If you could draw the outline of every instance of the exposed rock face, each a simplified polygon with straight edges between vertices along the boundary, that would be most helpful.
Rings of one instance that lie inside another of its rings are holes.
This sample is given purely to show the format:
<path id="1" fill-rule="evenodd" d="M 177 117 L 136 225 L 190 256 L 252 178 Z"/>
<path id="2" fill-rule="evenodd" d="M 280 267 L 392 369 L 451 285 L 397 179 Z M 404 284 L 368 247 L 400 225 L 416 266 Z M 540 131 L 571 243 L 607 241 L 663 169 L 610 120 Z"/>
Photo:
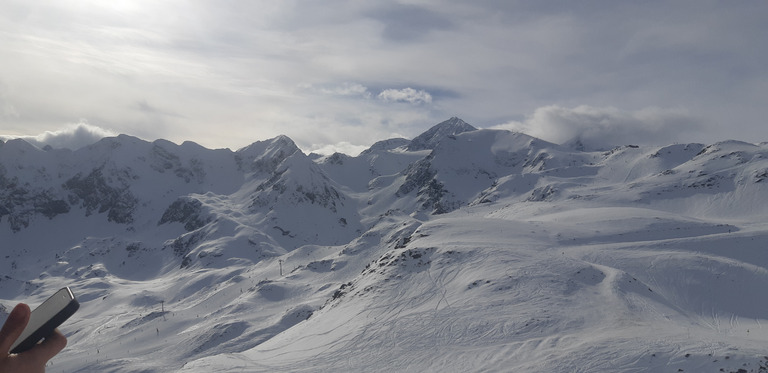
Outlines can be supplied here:
<path id="1" fill-rule="evenodd" d="M 130 183 L 126 180 L 133 177 L 127 169 L 122 175 L 111 174 L 111 178 L 118 186 L 111 185 L 103 173 L 103 168 L 98 168 L 85 176 L 78 174 L 64 183 L 63 187 L 70 192 L 69 201 L 75 205 L 79 204 L 86 210 L 86 216 L 95 212 L 102 213 L 107 212 L 108 220 L 116 223 L 127 224 L 133 222 L 133 212 L 138 203 L 138 199 L 130 192 Z"/>
<path id="2" fill-rule="evenodd" d="M 198 200 L 187 197 L 181 197 L 173 202 L 166 210 L 158 223 L 160 225 L 172 222 L 178 222 L 184 224 L 184 228 L 188 231 L 192 231 L 202 227 L 212 220 L 203 216 L 203 212 L 202 203 Z"/>
<path id="3" fill-rule="evenodd" d="M 70 205 L 64 200 L 59 198 L 51 191 L 37 188 L 27 183 L 20 183 L 18 178 L 6 178 L 4 168 L 0 164 L 0 219 L 7 217 L 12 231 L 17 232 L 28 226 L 35 215 L 42 215 L 48 218 L 52 218 L 60 214 L 64 214 L 70 211 Z"/>

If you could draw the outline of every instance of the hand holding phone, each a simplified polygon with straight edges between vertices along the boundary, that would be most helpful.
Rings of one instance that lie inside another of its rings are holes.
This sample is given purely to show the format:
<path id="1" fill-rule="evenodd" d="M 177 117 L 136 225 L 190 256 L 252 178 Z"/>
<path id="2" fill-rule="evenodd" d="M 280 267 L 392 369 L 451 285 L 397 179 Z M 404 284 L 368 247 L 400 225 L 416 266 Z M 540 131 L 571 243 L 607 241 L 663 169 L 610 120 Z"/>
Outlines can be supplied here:
<path id="1" fill-rule="evenodd" d="M 42 342 L 38 344 L 28 351 L 20 354 L 10 354 L 11 345 L 18 339 L 29 322 L 31 314 L 31 310 L 29 306 L 23 303 L 19 303 L 13 309 L 0 329 L 0 372 L 7 373 L 11 372 L 16 373 L 44 372 L 48 361 L 65 348 L 67 341 L 65 336 L 56 330 Z"/>
<path id="2" fill-rule="evenodd" d="M 10 352 L 16 354 L 32 348 L 42 339 L 51 335 L 55 329 L 76 312 L 79 307 L 79 304 L 69 287 L 66 287 L 61 289 L 32 311 L 30 317 L 29 322 L 19 338 L 12 344 Z"/>

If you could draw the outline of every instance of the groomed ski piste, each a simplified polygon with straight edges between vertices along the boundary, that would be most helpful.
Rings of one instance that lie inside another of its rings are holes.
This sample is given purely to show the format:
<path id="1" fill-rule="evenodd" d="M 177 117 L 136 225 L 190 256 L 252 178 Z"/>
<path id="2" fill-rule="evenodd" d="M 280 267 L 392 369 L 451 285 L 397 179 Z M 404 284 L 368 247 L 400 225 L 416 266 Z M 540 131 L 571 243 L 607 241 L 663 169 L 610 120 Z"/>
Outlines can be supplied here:
<path id="1" fill-rule="evenodd" d="M 206 149 L 191 143 L 148 142 L 124 135 L 75 151 L 36 148 L 16 140 L 0 144 L 0 182 L 4 190 L 0 222 L 0 301 L 6 312 L 20 300 L 35 306 L 62 286 L 72 286 L 82 308 L 61 327 L 70 343 L 50 364 L 48 372 L 312 372 L 337 371 L 690 372 L 768 372 L 768 264 L 767 145 L 728 141 L 710 145 L 618 146 L 608 149 L 575 149 L 509 131 L 477 130 L 454 117 L 413 140 L 396 139 L 380 142 L 356 157 L 304 155 L 286 136 L 260 142 L 236 152 Z"/>

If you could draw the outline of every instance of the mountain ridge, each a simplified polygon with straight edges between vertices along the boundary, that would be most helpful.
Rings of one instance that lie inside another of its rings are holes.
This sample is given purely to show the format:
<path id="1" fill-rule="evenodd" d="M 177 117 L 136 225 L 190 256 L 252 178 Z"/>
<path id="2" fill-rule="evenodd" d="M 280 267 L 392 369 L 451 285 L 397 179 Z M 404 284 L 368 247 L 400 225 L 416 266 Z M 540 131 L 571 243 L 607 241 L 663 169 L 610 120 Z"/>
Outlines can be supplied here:
<path id="1" fill-rule="evenodd" d="M 760 245 L 768 236 L 768 206 L 759 203 L 768 193 L 768 145 L 730 141 L 652 146 L 623 145 L 600 151 L 579 150 L 512 131 L 477 129 L 454 117 L 412 139 L 383 139 L 353 158 L 339 153 L 321 158 L 305 154 L 286 135 L 256 142 L 238 150 L 208 149 L 191 142 L 146 141 L 123 134 L 74 151 L 38 148 L 17 139 L 0 144 L 0 274 L 0 304 L 9 309 L 17 299 L 35 303 L 63 283 L 71 284 L 84 307 L 62 329 L 70 333 L 70 344 L 53 365 L 67 371 L 334 371 L 344 366 L 350 370 L 469 370 L 570 371 L 575 367 L 594 371 L 616 366 L 616 371 L 737 369 L 768 364 L 756 343 L 768 342 L 760 309 L 768 303 L 755 296 L 768 282 L 768 261 Z"/>

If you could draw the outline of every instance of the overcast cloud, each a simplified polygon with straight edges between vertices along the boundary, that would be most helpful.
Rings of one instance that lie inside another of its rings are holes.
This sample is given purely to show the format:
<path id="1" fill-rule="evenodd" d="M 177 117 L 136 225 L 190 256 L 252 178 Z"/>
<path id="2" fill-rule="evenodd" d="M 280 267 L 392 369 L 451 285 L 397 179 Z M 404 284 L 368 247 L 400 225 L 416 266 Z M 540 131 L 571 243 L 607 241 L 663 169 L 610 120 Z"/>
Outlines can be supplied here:
<path id="1" fill-rule="evenodd" d="M 579 140 L 588 149 L 607 149 L 618 145 L 635 144 L 640 145 L 669 144 L 680 141 L 694 142 L 700 137 L 697 132 L 703 119 L 694 117 L 684 110 L 649 108 L 636 111 L 624 111 L 611 107 L 600 108 L 587 106 L 580 106 L 573 108 L 565 108 L 553 105 L 539 108 L 523 121 L 514 121 L 495 127 L 525 133 L 549 141 L 560 144 Z"/>
<path id="2" fill-rule="evenodd" d="M 768 3 L 762 0 L 730 2 L 707 0 L 620 2 L 606 0 L 577 2 L 485 0 L 471 1 L 398 1 L 306 0 L 221 2 L 217 1 L 188 1 L 4 0 L 0 8 L 0 135 L 31 136 L 60 131 L 83 118 L 92 126 L 149 139 L 193 140 L 207 147 L 237 148 L 284 133 L 294 139 L 304 151 L 356 150 L 388 137 L 412 137 L 450 116 L 458 116 L 479 128 L 517 128 L 539 137 L 557 141 L 575 136 L 624 142 L 627 137 L 647 141 L 716 141 L 728 138 L 768 141 L 768 63 Z"/>

